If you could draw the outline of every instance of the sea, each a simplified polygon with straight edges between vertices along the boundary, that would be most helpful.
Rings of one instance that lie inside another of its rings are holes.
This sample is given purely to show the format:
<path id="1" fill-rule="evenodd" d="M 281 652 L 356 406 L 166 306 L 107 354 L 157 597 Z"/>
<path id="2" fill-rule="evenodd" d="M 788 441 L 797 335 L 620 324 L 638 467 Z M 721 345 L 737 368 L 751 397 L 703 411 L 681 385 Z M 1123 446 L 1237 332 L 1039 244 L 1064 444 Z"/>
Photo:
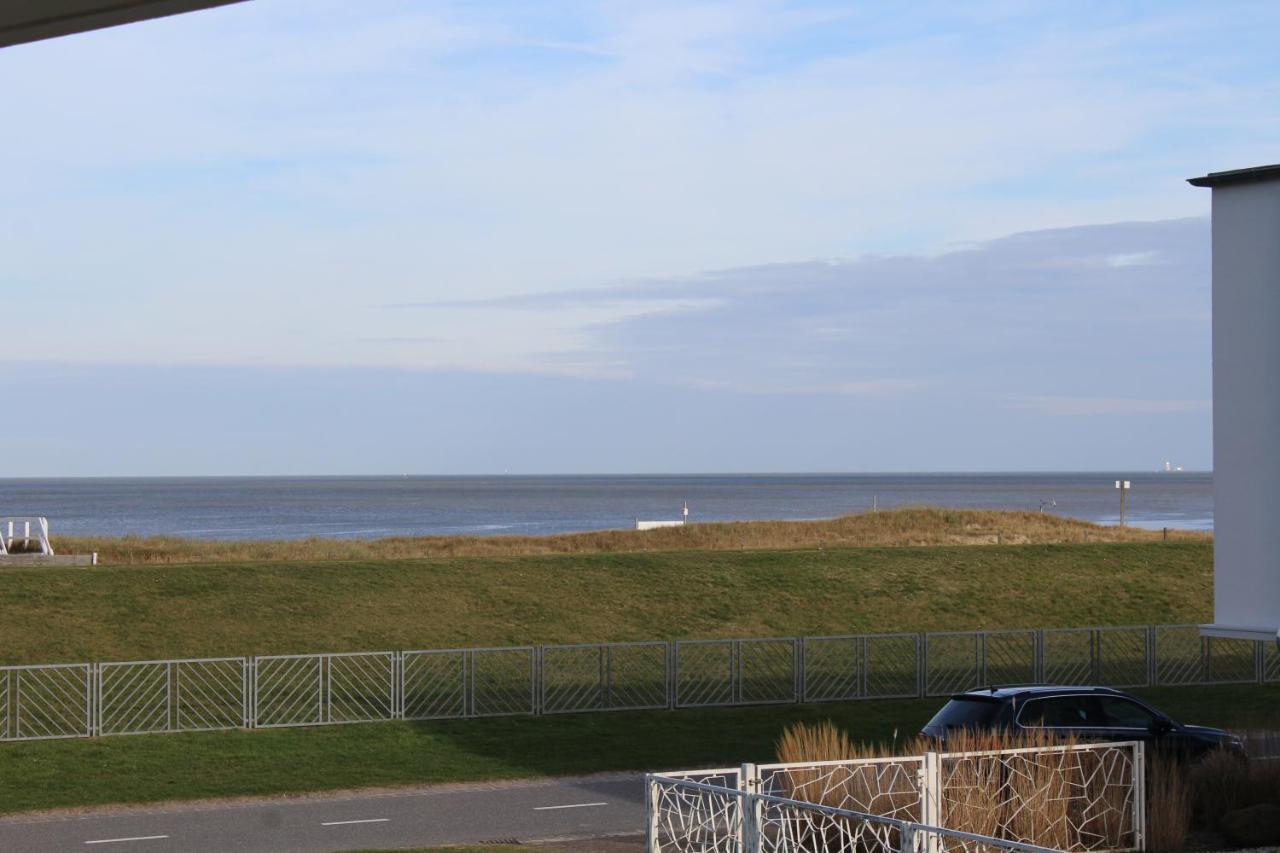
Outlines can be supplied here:
<path id="1" fill-rule="evenodd" d="M 944 507 L 1041 511 L 1105 524 L 1118 523 L 1120 502 L 1115 480 L 1128 480 L 1126 523 L 1136 526 L 1210 530 L 1214 527 L 1211 472 L 1108 472 L 1092 473 L 739 474 L 571 476 L 370 476 L 0 479 L 0 516 L 46 516 L 55 535 L 163 535 L 216 539 L 366 538 L 425 535 L 538 535 L 634 527 L 636 520 L 678 520 L 687 504 L 689 522 L 770 519 L 822 519 L 879 508 L 927 505 Z"/>

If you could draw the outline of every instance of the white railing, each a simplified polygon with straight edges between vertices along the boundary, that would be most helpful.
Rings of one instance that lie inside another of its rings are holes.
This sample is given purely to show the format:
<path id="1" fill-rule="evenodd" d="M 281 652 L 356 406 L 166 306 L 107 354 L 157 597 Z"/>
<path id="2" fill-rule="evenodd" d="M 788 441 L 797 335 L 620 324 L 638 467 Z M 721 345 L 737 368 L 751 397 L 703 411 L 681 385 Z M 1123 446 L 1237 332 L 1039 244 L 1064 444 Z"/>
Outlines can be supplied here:
<path id="1" fill-rule="evenodd" d="M 17 543 L 22 542 L 24 552 L 32 540 L 38 544 L 40 555 L 54 556 L 54 551 L 50 542 L 48 520 L 43 517 L 0 517 L 0 555 L 8 555 L 15 547 Z"/>
<path id="2" fill-rule="evenodd" d="M 821 851 L 909 851 L 913 853 L 989 849 L 1098 851 L 1143 849 L 1145 838 L 1145 752 L 1140 742 L 1026 748 L 840 761 L 743 766 L 737 770 L 674 771 L 646 776 L 647 845 L 649 853 L 817 853 Z"/>
<path id="3" fill-rule="evenodd" d="M 996 684 L 1058 683 L 1123 687 L 1280 682 L 1280 651 L 1274 643 L 1201 637 L 1196 625 L 1153 626 L 580 644 L 13 666 L 0 666 L 0 740 L 229 728 L 258 728 L 406 719 L 436 719 L 933 697 Z"/>

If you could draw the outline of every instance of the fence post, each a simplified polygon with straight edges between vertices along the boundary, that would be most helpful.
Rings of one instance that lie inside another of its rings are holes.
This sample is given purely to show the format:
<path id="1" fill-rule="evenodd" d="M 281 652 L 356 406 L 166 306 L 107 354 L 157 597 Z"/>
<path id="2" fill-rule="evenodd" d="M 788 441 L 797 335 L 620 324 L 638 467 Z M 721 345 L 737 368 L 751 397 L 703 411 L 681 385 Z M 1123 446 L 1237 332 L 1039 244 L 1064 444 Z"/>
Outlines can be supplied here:
<path id="1" fill-rule="evenodd" d="M 923 634 L 916 634 L 917 691 L 918 698 L 925 698 L 927 694 L 928 664 L 927 637 Z"/>
<path id="2" fill-rule="evenodd" d="M 534 715 L 541 715 L 544 706 L 542 669 L 543 665 L 542 645 L 536 645 L 531 652 L 530 683 L 531 692 L 530 697 L 531 710 Z"/>
<path id="3" fill-rule="evenodd" d="M 1134 783 L 1133 804 L 1134 848 L 1141 851 L 1146 849 L 1146 756 L 1145 742 L 1137 741 L 1134 746 Z"/>
<path id="4" fill-rule="evenodd" d="M 975 633 L 975 649 L 978 680 L 978 684 L 973 686 L 990 686 L 991 682 L 988 671 L 987 664 L 987 632 L 984 630 Z"/>
<path id="5" fill-rule="evenodd" d="M 807 685 L 805 667 L 805 637 L 796 637 L 795 641 L 794 654 L 795 680 L 794 691 L 797 703 L 804 703 L 806 699 Z"/>
<path id="6" fill-rule="evenodd" d="M 740 819 L 738 829 L 738 850 L 742 853 L 760 853 L 762 841 L 761 830 L 763 803 L 755 795 L 760 793 L 760 778 L 757 766 L 751 763 L 745 763 L 740 766 L 739 779 L 739 788 L 742 793 L 739 798 L 740 808 Z"/>
<path id="7" fill-rule="evenodd" d="M 899 853 L 916 853 L 916 837 L 917 829 L 915 825 L 908 823 L 902 826 L 900 832 L 900 838 Z"/>
<path id="8" fill-rule="evenodd" d="M 667 678 L 668 710 L 675 710 L 678 705 L 678 641 L 667 641 Z"/>
<path id="9" fill-rule="evenodd" d="M 942 790 L 940 753 L 931 750 L 924 753 L 921 771 L 921 804 L 920 808 L 921 822 L 927 826 L 938 827 L 942 825 L 942 811 L 941 804 Z M 925 848 L 928 853 L 939 853 L 939 839 L 935 833 L 928 833 Z"/>
<path id="10" fill-rule="evenodd" d="M 646 789 L 645 798 L 646 820 L 646 853 L 660 853 L 659 829 L 660 825 L 660 804 L 659 783 L 653 779 L 651 775 L 646 774 Z"/>
<path id="11" fill-rule="evenodd" d="M 86 715 L 87 731 L 90 736 L 101 735 L 102 686 L 101 671 L 101 664 L 95 663 L 89 665 L 87 672 L 86 697 Z"/>
<path id="12" fill-rule="evenodd" d="M 1254 662 L 1256 682 L 1260 684 L 1265 682 L 1265 648 L 1264 641 L 1255 641 Z"/>
<path id="13" fill-rule="evenodd" d="M 1045 641 L 1045 634 L 1044 629 L 1037 629 L 1033 635 L 1033 680 L 1037 683 L 1045 683 L 1045 663 L 1044 659 Z"/>
<path id="14" fill-rule="evenodd" d="M 1159 652 L 1157 626 L 1147 626 L 1146 633 L 1147 668 L 1147 686 L 1156 686 L 1159 680 Z M 1203 644 L 1202 639 L 1202 680 L 1204 677 Z"/>

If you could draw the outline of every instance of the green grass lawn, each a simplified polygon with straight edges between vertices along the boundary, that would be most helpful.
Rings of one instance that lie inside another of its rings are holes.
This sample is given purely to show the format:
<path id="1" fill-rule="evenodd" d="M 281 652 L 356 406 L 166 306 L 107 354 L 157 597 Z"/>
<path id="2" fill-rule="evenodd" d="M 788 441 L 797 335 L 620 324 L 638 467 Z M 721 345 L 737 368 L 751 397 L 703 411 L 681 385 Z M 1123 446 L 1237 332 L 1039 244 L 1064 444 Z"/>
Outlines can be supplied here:
<path id="1" fill-rule="evenodd" d="M 745 551 L 704 551 L 437 559 L 0 569 L 0 664 L 202 656 L 713 637 L 775 636 L 1206 621 L 1211 617 L 1212 544 L 1160 543 L 912 547 Z"/>
<path id="2" fill-rule="evenodd" d="M 310 728 L 136 736 L 0 744 L 0 813 L 61 807 L 418 784 L 583 774 L 613 770 L 657 770 L 771 761 L 777 737 L 790 722 L 830 720 L 864 742 L 911 738 L 944 700 L 932 699 L 823 705 L 617 713 L 416 723 L 388 723 Z M 1275 725 L 1280 685 L 1164 688 L 1135 691 L 1184 722 L 1245 728 Z"/>

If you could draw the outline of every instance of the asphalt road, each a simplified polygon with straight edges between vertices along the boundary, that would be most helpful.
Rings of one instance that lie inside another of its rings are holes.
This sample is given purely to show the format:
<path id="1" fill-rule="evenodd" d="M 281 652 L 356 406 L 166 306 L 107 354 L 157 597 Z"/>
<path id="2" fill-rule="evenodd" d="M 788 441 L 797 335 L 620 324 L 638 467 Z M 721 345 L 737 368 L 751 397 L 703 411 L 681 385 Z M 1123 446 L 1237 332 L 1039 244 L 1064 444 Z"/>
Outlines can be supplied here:
<path id="1" fill-rule="evenodd" d="M 43 853 L 47 851 L 101 851 L 105 853 L 251 853 L 300 853 L 422 845 L 581 838 L 643 832 L 644 823 L 643 784 L 641 775 L 612 775 L 480 785 L 460 785 L 378 792 L 117 809 L 0 818 L 0 852 Z"/>

